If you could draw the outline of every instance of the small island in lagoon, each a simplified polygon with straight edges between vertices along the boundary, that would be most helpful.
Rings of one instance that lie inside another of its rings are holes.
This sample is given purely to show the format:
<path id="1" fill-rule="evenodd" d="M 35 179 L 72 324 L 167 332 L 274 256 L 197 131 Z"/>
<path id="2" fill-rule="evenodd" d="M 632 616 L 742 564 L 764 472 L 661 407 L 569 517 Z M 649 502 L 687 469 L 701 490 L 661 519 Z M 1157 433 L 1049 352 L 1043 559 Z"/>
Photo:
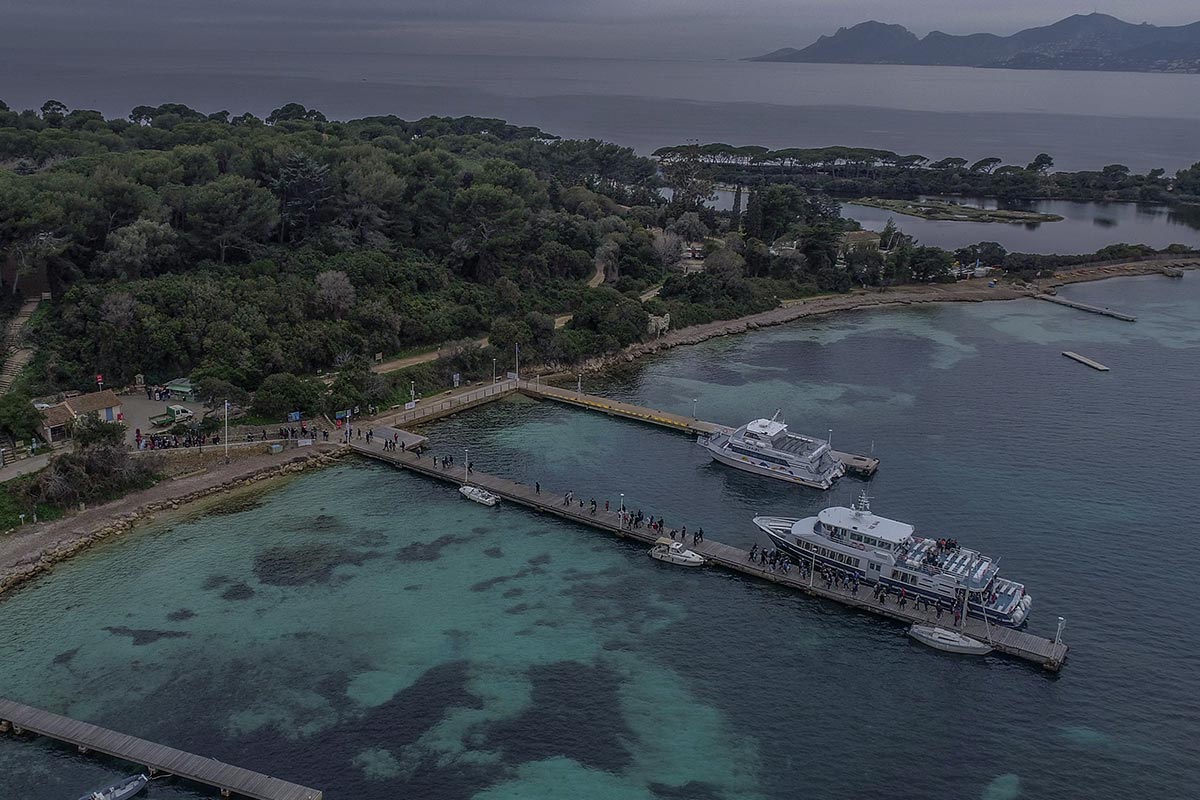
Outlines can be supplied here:
<path id="1" fill-rule="evenodd" d="M 917 200 L 909 200 L 867 197 L 850 201 L 850 204 L 879 208 L 903 215 L 917 217 L 928 220 L 943 220 L 950 221 L 1014 223 L 1022 224 L 1061 221 L 1064 217 L 1054 214 L 1028 211 L 1004 209 L 985 209 L 977 206 L 961 205 L 950 201 L 925 199 Z"/>

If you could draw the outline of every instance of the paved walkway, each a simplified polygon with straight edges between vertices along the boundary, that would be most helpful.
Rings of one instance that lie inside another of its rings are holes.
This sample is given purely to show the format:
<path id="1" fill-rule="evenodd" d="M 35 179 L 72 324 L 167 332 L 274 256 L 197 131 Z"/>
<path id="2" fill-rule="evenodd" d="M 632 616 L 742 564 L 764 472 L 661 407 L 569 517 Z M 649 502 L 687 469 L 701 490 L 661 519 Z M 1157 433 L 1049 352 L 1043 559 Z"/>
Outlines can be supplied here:
<path id="1" fill-rule="evenodd" d="M 16 460 L 0 469 L 0 483 L 38 471 L 48 464 L 52 454 L 44 452 L 41 454 L 23 459 Z"/>

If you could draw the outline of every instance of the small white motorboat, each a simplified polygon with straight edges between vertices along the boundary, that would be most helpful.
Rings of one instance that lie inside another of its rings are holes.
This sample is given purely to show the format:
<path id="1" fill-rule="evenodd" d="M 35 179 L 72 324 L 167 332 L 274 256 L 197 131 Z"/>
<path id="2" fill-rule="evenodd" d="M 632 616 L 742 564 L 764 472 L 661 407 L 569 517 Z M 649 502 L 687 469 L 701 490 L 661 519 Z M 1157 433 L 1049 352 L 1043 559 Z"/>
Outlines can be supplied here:
<path id="1" fill-rule="evenodd" d="M 909 630 L 909 635 L 916 640 L 933 648 L 952 653 L 975 655 L 985 655 L 991 651 L 991 646 L 983 642 L 954 631 L 935 626 L 925 625 L 912 625 Z"/>
<path id="2" fill-rule="evenodd" d="M 649 552 L 651 557 L 664 562 L 686 566 L 701 566 L 706 562 L 703 557 L 692 551 L 685 549 L 682 543 L 665 537 L 659 537 Z"/>
<path id="3" fill-rule="evenodd" d="M 149 778 L 145 775 L 137 775 L 128 777 L 108 787 L 84 795 L 78 800 L 124 800 L 138 794 L 149 782 Z"/>
<path id="4" fill-rule="evenodd" d="M 459 490 L 460 494 L 466 498 L 475 502 L 491 507 L 496 505 L 500 500 L 499 496 L 480 487 L 468 485 L 463 485 Z"/>

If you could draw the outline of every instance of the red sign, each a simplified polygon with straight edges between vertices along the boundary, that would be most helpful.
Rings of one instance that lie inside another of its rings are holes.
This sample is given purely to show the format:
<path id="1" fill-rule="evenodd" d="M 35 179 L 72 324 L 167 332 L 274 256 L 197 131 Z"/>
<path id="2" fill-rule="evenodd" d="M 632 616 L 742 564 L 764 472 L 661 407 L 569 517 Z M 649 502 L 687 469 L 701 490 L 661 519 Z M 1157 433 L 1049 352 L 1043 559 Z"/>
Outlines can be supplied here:
<path id="1" fill-rule="evenodd" d="M 96 374 L 96 382 L 99 384 L 103 383 L 103 375 L 101 374 Z"/>

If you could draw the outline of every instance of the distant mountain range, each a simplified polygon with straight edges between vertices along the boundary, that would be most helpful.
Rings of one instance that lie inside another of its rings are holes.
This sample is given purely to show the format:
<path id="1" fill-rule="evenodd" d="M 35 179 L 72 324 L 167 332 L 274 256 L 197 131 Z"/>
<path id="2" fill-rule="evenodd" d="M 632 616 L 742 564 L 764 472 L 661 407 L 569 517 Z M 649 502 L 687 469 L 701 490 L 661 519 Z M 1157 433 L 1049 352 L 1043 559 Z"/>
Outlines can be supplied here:
<path id="1" fill-rule="evenodd" d="M 777 62 L 942 65 L 1021 69 L 1132 71 L 1200 73 L 1200 22 L 1172 27 L 1128 23 L 1108 15 L 1096 13 L 1085 15 L 1074 15 L 1047 26 L 1027 29 L 1007 37 L 984 33 L 955 35 L 934 31 L 921 39 L 903 26 L 870 21 L 838 30 L 833 36 L 823 36 L 804 49 L 786 48 L 745 60 Z"/>

